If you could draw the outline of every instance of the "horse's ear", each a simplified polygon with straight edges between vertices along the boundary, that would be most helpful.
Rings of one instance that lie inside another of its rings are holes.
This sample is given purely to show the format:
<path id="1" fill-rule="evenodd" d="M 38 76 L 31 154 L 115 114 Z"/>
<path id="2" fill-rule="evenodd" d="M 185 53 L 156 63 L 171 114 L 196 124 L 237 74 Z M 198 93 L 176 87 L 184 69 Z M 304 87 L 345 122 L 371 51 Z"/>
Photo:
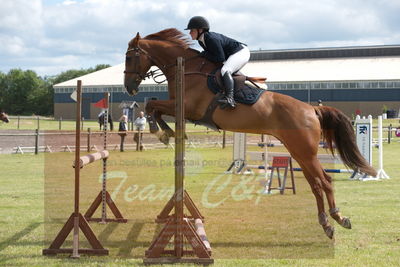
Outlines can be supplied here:
<path id="1" fill-rule="evenodd" d="M 139 32 L 137 32 L 137 34 L 133 40 L 131 41 L 134 46 L 137 46 L 139 41 L 141 38 Z"/>

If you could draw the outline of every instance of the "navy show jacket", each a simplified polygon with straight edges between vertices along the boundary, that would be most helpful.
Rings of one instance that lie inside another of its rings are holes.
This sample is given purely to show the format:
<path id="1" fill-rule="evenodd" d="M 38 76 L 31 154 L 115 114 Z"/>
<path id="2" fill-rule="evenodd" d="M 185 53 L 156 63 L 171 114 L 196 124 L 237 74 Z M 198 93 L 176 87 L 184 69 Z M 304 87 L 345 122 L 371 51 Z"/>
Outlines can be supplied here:
<path id="1" fill-rule="evenodd" d="M 242 49 L 242 43 L 218 33 L 212 32 L 204 32 L 204 39 L 205 45 L 200 41 L 198 41 L 200 45 L 205 51 L 201 53 L 205 58 L 213 62 L 221 63 L 225 61 L 233 54 L 234 54 Z"/>

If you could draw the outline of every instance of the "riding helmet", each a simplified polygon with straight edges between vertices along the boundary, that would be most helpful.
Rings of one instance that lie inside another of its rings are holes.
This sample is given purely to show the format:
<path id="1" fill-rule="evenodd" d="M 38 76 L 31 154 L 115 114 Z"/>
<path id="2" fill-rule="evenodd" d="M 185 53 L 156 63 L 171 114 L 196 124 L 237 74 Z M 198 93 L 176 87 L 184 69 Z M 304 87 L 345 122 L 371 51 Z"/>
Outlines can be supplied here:
<path id="1" fill-rule="evenodd" d="M 208 30 L 210 29 L 209 22 L 204 17 L 200 16 L 195 16 L 190 19 L 187 28 L 184 30 L 197 29 L 203 29 Z"/>

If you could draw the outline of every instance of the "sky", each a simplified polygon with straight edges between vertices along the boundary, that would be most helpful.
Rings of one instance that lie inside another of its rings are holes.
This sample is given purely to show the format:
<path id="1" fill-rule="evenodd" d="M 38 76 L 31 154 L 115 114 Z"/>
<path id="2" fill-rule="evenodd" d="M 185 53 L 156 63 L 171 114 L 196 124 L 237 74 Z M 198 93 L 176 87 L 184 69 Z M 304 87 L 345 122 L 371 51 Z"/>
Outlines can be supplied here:
<path id="1" fill-rule="evenodd" d="M 0 0 L 0 72 L 7 73 L 10 69 L 19 68 L 25 70 L 34 70 L 39 76 L 49 76 L 58 74 L 65 70 L 87 68 L 102 64 L 116 65 L 124 62 L 124 57 L 128 42 L 139 32 L 142 37 L 172 27 L 184 32 L 188 21 L 192 16 L 201 15 L 207 18 L 211 25 L 211 31 L 218 32 L 247 44 L 251 50 L 261 50 L 378 45 L 391 45 L 400 44 L 400 0 L 237 0 L 217 0 L 195 1 L 171 0 L 165 1 L 155 0 Z"/>

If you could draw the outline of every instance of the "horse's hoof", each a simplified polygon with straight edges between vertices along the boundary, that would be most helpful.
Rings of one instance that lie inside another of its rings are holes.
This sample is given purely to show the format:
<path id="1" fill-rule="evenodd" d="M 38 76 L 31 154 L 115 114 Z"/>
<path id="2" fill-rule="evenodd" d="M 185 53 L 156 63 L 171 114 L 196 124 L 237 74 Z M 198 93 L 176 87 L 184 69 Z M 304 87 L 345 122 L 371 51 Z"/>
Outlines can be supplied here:
<path id="1" fill-rule="evenodd" d="M 175 132 L 171 129 L 164 129 L 164 131 L 168 137 L 175 137 Z"/>
<path id="2" fill-rule="evenodd" d="M 351 229 L 352 228 L 350 219 L 346 217 L 343 217 L 342 221 L 340 225 L 343 227 L 347 229 Z"/>
<path id="3" fill-rule="evenodd" d="M 161 142 L 166 145 L 170 144 L 169 143 L 169 140 L 170 138 L 167 133 L 163 132 L 159 137 L 160 142 Z"/>
<path id="4" fill-rule="evenodd" d="M 331 239 L 333 238 L 335 229 L 333 228 L 335 227 L 329 226 L 325 227 L 324 228 L 325 234 Z"/>

